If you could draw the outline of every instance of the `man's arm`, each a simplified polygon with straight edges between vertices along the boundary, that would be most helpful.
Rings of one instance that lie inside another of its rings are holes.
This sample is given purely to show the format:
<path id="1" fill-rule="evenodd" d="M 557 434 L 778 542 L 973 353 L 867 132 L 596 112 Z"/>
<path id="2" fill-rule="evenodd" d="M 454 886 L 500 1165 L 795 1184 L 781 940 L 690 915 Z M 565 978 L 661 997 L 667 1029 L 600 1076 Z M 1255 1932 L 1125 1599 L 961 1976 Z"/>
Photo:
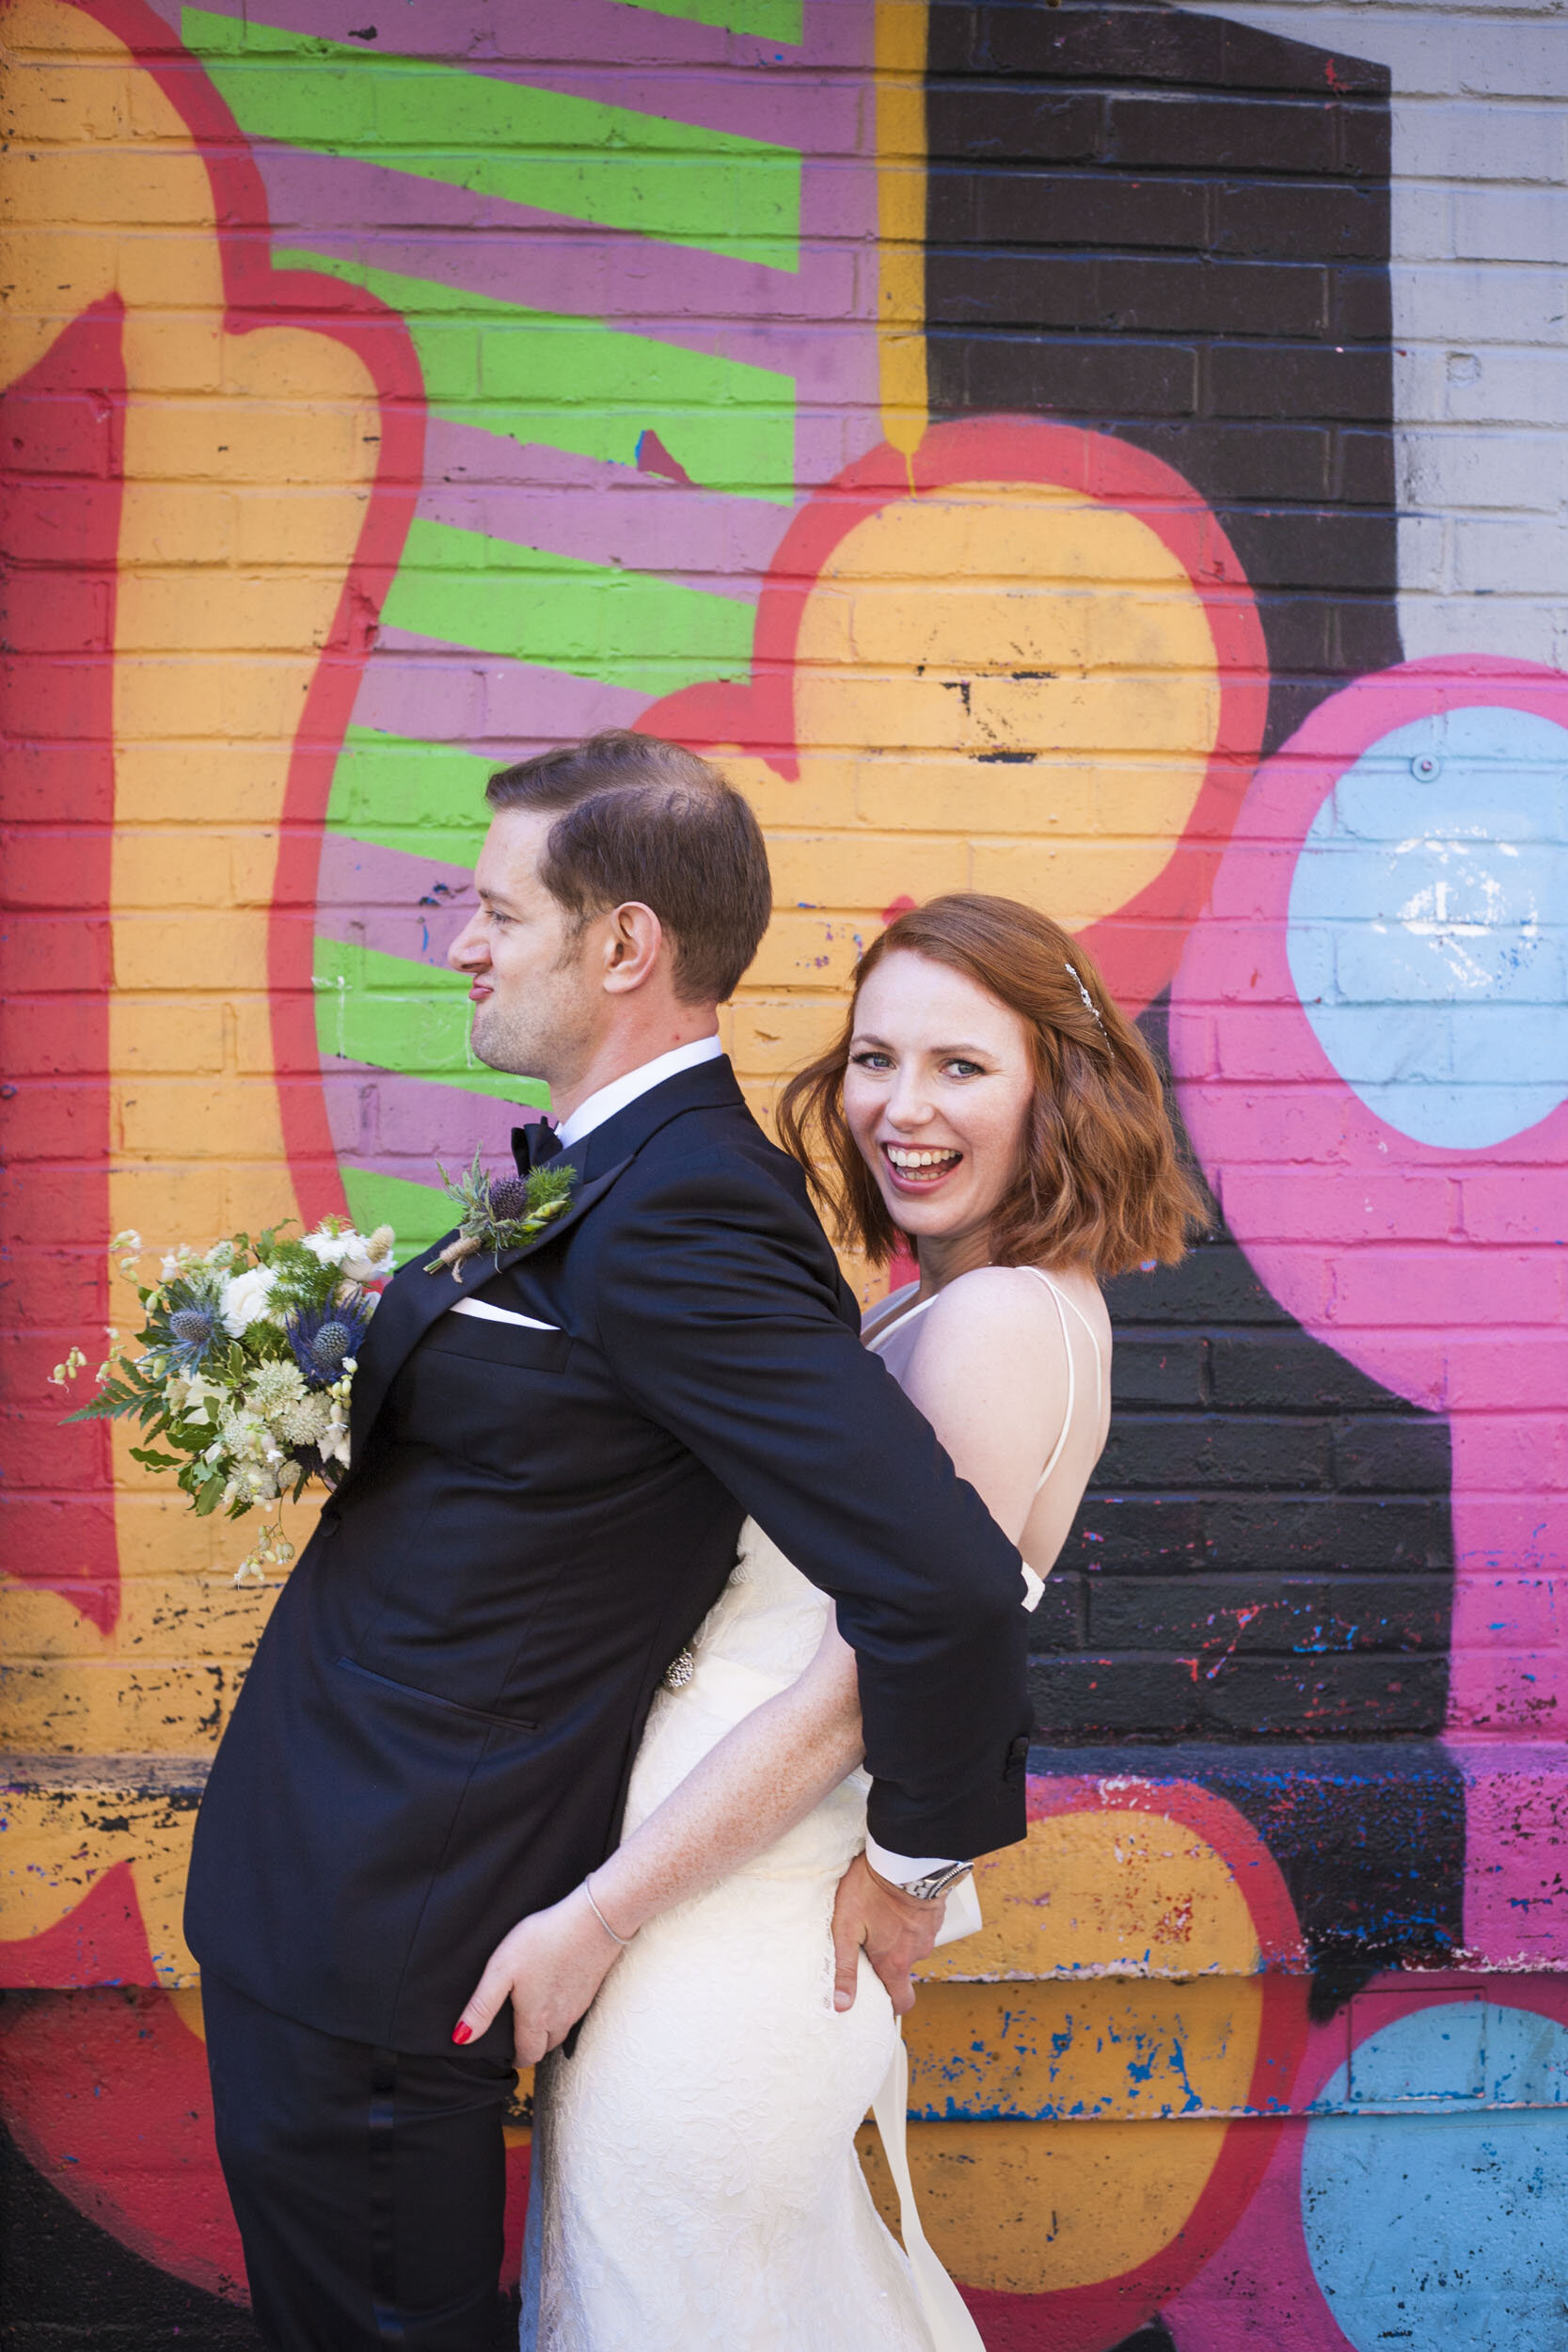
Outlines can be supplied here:
<path id="1" fill-rule="evenodd" d="M 836 1600 L 840 1631 L 856 1652 L 874 1836 L 895 1852 L 971 1857 L 1024 1835 L 1023 1761 L 1030 1724 L 1022 1561 L 970 1486 L 959 1480 L 927 1423 L 835 1312 L 833 1264 L 809 1210 L 767 1168 L 738 1152 L 714 1152 L 623 1179 L 611 1215 L 592 1236 L 593 1283 L 600 1342 L 615 1376 L 642 1409 L 702 1459 L 800 1569 Z"/>

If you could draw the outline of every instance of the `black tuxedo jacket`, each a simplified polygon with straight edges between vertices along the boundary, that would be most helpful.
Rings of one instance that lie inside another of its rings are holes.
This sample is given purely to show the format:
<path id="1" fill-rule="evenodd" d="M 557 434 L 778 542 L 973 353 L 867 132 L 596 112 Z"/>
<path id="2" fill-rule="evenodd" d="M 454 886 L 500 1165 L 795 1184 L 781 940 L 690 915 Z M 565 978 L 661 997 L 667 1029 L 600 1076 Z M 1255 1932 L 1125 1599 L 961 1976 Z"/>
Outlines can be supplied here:
<path id="1" fill-rule="evenodd" d="M 216 1758 L 196 1830 L 185 1928 L 199 1962 L 267 2007 L 337 2035 L 408 2051 L 441 2051 L 492 1947 L 519 1916 L 560 1899 L 614 1846 L 630 1767 L 655 1689 L 726 1582 L 747 1512 L 837 1604 L 839 1626 L 858 1653 L 874 1836 L 902 1852 L 973 1855 L 1023 1836 L 1026 1618 L 1019 1557 L 878 1359 L 859 1344 L 857 1313 L 794 1164 L 763 1137 L 723 1060 L 654 1088 L 563 1155 L 580 1173 L 570 1211 L 524 1248 L 469 1262 L 464 1290 L 552 1328 L 450 1314 L 459 1291 L 420 1251 L 388 1286 L 360 1355 L 352 1405 L 352 1466 L 279 1597 Z"/>

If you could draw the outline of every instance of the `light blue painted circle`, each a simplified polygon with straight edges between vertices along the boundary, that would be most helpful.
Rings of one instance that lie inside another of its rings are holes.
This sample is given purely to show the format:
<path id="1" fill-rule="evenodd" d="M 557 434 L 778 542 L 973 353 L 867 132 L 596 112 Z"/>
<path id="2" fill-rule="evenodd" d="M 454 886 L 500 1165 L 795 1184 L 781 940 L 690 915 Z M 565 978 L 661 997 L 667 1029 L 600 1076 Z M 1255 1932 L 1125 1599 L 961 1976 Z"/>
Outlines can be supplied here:
<path id="1" fill-rule="evenodd" d="M 1314 2273 L 1337 2326 L 1361 2352 L 1568 2352 L 1568 2028 L 1530 2011 L 1480 2002 L 1449 2002 L 1410 2013 L 1370 2036 L 1321 2092 L 1306 2135 L 1301 2186 L 1304 2231 Z"/>
<path id="2" fill-rule="evenodd" d="M 1290 893 L 1287 944 L 1291 980 L 1328 1060 L 1372 1112 L 1409 1138 L 1440 1148 L 1483 1150 L 1534 1126 L 1568 1096 L 1568 729 L 1530 713 L 1484 705 L 1429 717 L 1393 730 L 1359 755 L 1323 803 L 1302 845 Z"/>

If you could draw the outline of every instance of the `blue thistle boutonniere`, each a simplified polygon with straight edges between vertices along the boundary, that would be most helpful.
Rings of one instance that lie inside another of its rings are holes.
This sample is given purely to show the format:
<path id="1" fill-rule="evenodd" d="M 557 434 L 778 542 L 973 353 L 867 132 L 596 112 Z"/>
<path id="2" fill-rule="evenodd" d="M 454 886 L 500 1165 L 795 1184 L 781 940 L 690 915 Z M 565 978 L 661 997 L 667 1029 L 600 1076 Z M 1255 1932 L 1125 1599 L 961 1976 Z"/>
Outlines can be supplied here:
<path id="1" fill-rule="evenodd" d="M 461 1212 L 458 1236 L 423 1267 L 430 1275 L 450 1267 L 453 1281 L 461 1283 L 465 1262 L 484 1250 L 497 1254 L 531 1240 L 568 1208 L 578 1171 L 572 1167 L 552 1165 L 533 1169 L 527 1177 L 510 1175 L 492 1181 L 483 1168 L 477 1151 L 471 1167 L 455 1182 L 440 1168 L 444 1187 Z"/>

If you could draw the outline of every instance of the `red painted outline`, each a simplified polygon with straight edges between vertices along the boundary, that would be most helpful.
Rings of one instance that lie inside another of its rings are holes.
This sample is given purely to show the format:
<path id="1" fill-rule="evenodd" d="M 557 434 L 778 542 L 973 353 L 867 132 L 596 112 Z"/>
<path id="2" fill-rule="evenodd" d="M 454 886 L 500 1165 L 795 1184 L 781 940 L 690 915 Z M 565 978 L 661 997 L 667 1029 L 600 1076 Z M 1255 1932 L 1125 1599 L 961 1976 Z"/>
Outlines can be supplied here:
<path id="1" fill-rule="evenodd" d="M 77 0 L 77 6 L 126 47 L 183 120 L 210 178 L 227 306 L 224 330 L 236 336 L 267 326 L 296 326 L 331 336 L 354 353 L 370 375 L 380 405 L 381 450 L 362 528 L 330 628 L 307 695 L 287 779 L 269 933 L 268 966 L 275 1074 L 286 1157 L 307 1217 L 347 1208 L 329 1125 L 317 1041 L 312 979 L 314 922 L 320 848 L 333 773 L 384 600 L 397 568 L 422 481 L 425 415 L 422 375 L 404 320 L 373 295 L 321 273 L 273 270 L 265 188 L 244 135 L 204 69 L 143 0 Z"/>
<path id="2" fill-rule="evenodd" d="M 1255 766 L 1264 731 L 1270 682 L 1264 636 L 1244 570 L 1209 505 L 1174 469 L 1115 437 L 1026 416 L 994 416 L 932 426 L 911 462 L 885 443 L 858 461 L 803 507 L 787 531 L 764 582 L 757 609 L 752 681 L 691 687 L 657 704 L 636 722 L 642 732 L 665 734 L 698 749 L 731 741 L 766 759 L 786 782 L 800 780 L 793 707 L 795 660 L 808 598 L 833 552 L 856 527 L 895 501 L 969 481 L 1037 483 L 1070 488 L 1133 514 L 1158 536 L 1186 571 L 1205 608 L 1215 648 L 1221 704 L 1214 747 L 1186 826 L 1159 875 L 1122 907 L 1084 931 L 1084 944 L 1102 963 L 1123 1007 L 1135 1013 L 1161 993 L 1175 970 L 1185 930 L 1202 905 Z"/>
<path id="3" fill-rule="evenodd" d="M 1087 1813 L 1132 1810 L 1179 1823 L 1217 1851 L 1243 1894 L 1260 1946 L 1261 2000 L 1258 2049 L 1246 2097 L 1249 2108 L 1286 2107 L 1307 2042 L 1308 1980 L 1299 1924 L 1283 1878 L 1263 1839 L 1232 1805 L 1192 1781 L 1144 1781 L 1132 1776 L 1031 1778 L 1027 1809 L 1031 1821 Z M 993 2352 L 1043 2352 L 1070 2344 L 1074 2352 L 1105 2352 L 1133 2332 L 1201 2270 L 1226 2240 L 1256 2194 L 1290 2113 L 1239 2117 L 1227 2132 L 1207 2180 L 1186 2221 L 1165 2247 L 1133 2269 L 1090 2284 L 1031 2295 L 966 2288 L 965 2296 Z"/>

